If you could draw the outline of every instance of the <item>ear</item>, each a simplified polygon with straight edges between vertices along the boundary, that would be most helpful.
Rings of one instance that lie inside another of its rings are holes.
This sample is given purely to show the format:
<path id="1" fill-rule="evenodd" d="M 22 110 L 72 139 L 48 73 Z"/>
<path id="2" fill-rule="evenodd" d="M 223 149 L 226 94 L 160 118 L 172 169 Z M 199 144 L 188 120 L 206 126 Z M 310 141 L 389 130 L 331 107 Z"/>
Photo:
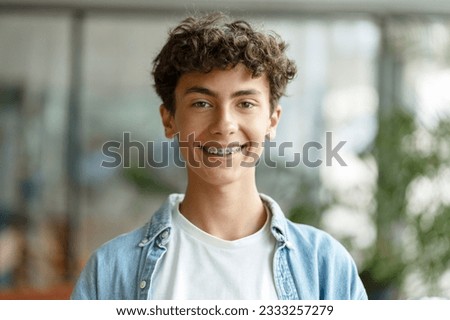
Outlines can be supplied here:
<path id="1" fill-rule="evenodd" d="M 276 135 L 276 129 L 278 125 L 281 116 L 282 110 L 282 109 L 280 105 L 277 105 L 271 115 L 269 119 L 267 134 L 269 138 L 270 139 L 274 139 Z"/>
<path id="2" fill-rule="evenodd" d="M 162 104 L 160 107 L 160 113 L 162 122 L 164 127 L 165 135 L 167 138 L 171 139 L 175 135 L 177 131 L 176 128 L 174 121 L 174 117 L 172 113 Z"/>

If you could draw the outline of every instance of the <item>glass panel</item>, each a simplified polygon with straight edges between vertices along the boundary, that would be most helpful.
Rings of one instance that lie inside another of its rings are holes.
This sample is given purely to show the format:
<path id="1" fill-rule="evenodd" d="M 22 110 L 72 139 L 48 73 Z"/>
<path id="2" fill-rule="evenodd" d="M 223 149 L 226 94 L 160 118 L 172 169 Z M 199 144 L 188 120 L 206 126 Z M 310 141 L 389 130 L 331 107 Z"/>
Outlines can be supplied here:
<path id="1" fill-rule="evenodd" d="M 170 191 L 182 191 L 185 184 L 182 169 L 172 168 L 152 168 L 149 164 L 149 157 L 158 162 L 167 161 L 169 156 L 161 151 L 164 140 L 164 131 L 160 121 L 159 110 L 160 102 L 152 87 L 153 83 L 151 75 L 152 61 L 166 40 L 168 29 L 182 18 L 151 15 L 144 19 L 135 17 L 119 18 L 92 15 L 88 17 L 85 26 L 84 78 L 82 99 L 83 125 L 83 134 L 82 185 L 83 189 L 82 208 L 83 220 L 80 238 L 83 244 L 81 248 L 81 258 L 84 262 L 94 249 L 102 243 L 123 232 L 131 230 L 146 223 L 153 213 L 163 202 Z M 111 168 L 101 167 L 102 162 L 111 163 L 120 158 L 120 164 Z M 111 142 L 120 143 L 121 148 L 107 147 Z M 102 150 L 103 145 L 111 151 L 108 157 Z"/>
<path id="2" fill-rule="evenodd" d="M 0 14 L 0 109 L 0 174 L 1 242 L 2 254 L 9 254 L 1 259 L 0 268 L 0 287 L 6 287 L 17 284 L 24 283 L 38 286 L 58 281 L 62 271 L 60 261 L 62 253 L 58 245 L 59 237 L 59 225 L 64 217 L 65 207 L 65 160 L 66 110 L 68 93 L 69 19 L 64 15 Z"/>

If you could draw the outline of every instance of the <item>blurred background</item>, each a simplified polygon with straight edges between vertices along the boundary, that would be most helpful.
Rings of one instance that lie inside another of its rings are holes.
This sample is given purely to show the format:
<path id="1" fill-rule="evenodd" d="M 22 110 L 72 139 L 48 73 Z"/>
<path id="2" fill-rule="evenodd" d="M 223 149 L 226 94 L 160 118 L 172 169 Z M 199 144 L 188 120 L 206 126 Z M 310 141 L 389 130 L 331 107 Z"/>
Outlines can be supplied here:
<path id="1" fill-rule="evenodd" d="M 273 150 L 271 156 L 278 167 L 258 166 L 257 177 L 260 190 L 275 198 L 292 220 L 324 229 L 344 244 L 355 259 L 371 299 L 415 299 L 429 297 L 450 298 L 450 1 L 426 0 L 377 1 L 373 0 L 196 1 L 118 0 L 0 1 L 0 298 L 67 298 L 77 276 L 94 249 L 114 236 L 145 224 L 170 192 L 183 192 L 185 181 L 184 171 L 173 164 L 173 153 L 163 149 L 164 136 L 158 110 L 160 102 L 153 90 L 150 74 L 152 60 L 165 41 L 168 30 L 190 12 L 224 10 L 236 18 L 243 18 L 281 35 L 289 44 L 289 54 L 298 64 L 298 77 L 289 85 L 287 95 L 281 101 L 284 111 L 276 142 L 293 142 L 281 155 Z M 325 148 L 309 155 L 309 161 L 322 160 L 322 165 L 313 168 L 302 164 L 287 166 L 310 140 L 321 143 Z M 115 149 L 129 165 L 115 168 L 102 168 L 101 162 L 112 160 L 101 151 L 107 141 L 118 141 L 122 145 Z M 325 159 L 326 132 L 332 132 L 332 146 L 346 140 L 339 152 L 346 166 L 334 160 L 327 166 Z M 156 169 L 147 163 L 169 161 L 169 167 Z M 145 146 L 144 153 L 136 145 L 138 141 Z M 125 132 L 129 137 L 128 144 L 123 141 Z"/>

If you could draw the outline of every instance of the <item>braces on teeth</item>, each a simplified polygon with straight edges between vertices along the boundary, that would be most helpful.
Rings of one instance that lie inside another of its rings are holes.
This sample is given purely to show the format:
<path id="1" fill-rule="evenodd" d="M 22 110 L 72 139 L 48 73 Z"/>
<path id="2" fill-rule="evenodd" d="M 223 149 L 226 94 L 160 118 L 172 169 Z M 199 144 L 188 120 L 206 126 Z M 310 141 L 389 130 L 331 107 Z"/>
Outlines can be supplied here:
<path id="1" fill-rule="evenodd" d="M 206 148 L 206 151 L 209 153 L 219 155 L 227 155 L 241 151 L 241 147 L 239 146 L 235 147 L 229 148 L 220 148 L 212 147 Z"/>

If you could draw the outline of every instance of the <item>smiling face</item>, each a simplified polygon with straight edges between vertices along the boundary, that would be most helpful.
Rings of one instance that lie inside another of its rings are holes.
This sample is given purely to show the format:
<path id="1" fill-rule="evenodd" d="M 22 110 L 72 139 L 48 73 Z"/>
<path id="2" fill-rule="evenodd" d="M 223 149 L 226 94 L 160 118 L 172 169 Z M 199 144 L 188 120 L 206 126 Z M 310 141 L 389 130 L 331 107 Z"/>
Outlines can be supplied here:
<path id="1" fill-rule="evenodd" d="M 262 144 L 267 134 L 274 137 L 281 110 L 278 105 L 272 113 L 270 106 L 270 91 L 268 81 L 265 76 L 252 78 L 251 73 L 241 64 L 231 69 L 221 70 L 215 69 L 208 73 L 191 72 L 181 76 L 175 90 L 175 114 L 171 113 L 161 105 L 161 114 L 165 131 L 166 137 L 171 138 L 177 134 L 180 144 L 180 150 L 187 164 L 189 180 L 202 181 L 213 184 L 224 184 L 232 182 L 249 175 L 254 176 L 254 166 L 262 151 Z"/>

